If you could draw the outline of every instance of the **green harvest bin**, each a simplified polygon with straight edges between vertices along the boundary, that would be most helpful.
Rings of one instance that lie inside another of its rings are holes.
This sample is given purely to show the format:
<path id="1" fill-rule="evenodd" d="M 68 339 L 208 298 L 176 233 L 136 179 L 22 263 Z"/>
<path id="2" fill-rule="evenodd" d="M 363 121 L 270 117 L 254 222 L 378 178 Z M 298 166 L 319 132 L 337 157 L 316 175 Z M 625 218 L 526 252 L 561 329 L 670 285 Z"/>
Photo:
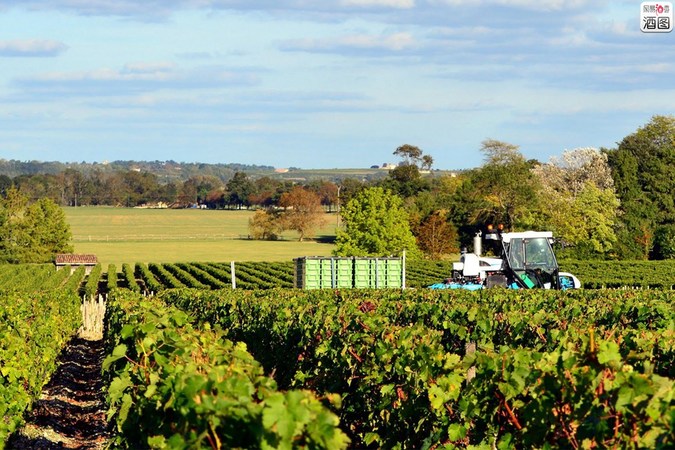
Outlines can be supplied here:
<path id="1" fill-rule="evenodd" d="M 371 288 L 371 280 L 370 259 L 366 258 L 356 258 L 353 260 L 354 272 L 354 281 L 353 288 Z"/>
<path id="2" fill-rule="evenodd" d="M 332 259 L 319 258 L 320 274 L 320 288 L 332 288 L 334 284 L 333 273 L 333 268 L 334 264 Z"/>
<path id="3" fill-rule="evenodd" d="M 401 259 L 397 258 L 387 258 L 385 264 L 386 269 L 385 274 L 385 286 L 388 288 L 402 288 L 403 268 L 403 263 Z"/>
<path id="4" fill-rule="evenodd" d="M 294 260 L 295 262 L 295 287 L 305 289 L 319 289 L 321 286 L 321 279 L 320 260 L 315 258 L 298 258 Z"/>
<path id="5" fill-rule="evenodd" d="M 354 258 L 354 288 L 401 288 L 403 275 L 403 263 L 401 259 L 397 258 Z"/>
<path id="6" fill-rule="evenodd" d="M 295 287 L 305 289 L 348 288 L 402 288 L 404 264 L 402 259 L 396 258 L 350 258 L 303 257 L 294 259 L 295 265 Z"/>
<path id="7" fill-rule="evenodd" d="M 335 282 L 334 288 L 350 288 L 354 287 L 354 275 L 353 258 L 334 258 Z"/>

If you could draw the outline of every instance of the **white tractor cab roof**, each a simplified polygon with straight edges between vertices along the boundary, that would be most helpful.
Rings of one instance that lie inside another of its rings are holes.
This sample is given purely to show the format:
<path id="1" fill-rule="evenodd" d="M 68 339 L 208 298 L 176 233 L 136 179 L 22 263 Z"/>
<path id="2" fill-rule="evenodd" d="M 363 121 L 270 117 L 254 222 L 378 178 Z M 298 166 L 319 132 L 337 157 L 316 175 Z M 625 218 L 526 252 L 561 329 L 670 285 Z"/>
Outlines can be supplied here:
<path id="1" fill-rule="evenodd" d="M 553 241 L 553 233 L 550 231 L 525 231 L 523 232 L 490 233 L 485 235 L 485 240 L 493 240 L 502 241 L 506 243 L 510 243 L 511 239 L 518 239 L 547 238 L 552 245 Z"/>

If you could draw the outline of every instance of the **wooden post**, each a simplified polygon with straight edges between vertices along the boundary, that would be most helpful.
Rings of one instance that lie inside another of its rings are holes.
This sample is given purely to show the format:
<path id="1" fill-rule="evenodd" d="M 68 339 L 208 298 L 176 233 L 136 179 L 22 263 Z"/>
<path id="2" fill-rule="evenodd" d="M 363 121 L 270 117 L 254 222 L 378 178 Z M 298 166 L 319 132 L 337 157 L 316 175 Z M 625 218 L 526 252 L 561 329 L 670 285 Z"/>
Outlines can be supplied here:
<path id="1" fill-rule="evenodd" d="M 465 344 L 465 354 L 468 355 L 475 354 L 476 350 L 476 342 L 474 341 L 470 341 Z M 469 382 L 470 382 L 475 378 L 476 374 L 476 368 L 477 367 L 473 366 L 468 369 L 466 378 L 468 383 Z"/>
<path id="2" fill-rule="evenodd" d="M 231 261 L 231 277 L 232 289 L 236 289 L 236 283 L 235 266 L 235 262 L 233 261 Z"/>

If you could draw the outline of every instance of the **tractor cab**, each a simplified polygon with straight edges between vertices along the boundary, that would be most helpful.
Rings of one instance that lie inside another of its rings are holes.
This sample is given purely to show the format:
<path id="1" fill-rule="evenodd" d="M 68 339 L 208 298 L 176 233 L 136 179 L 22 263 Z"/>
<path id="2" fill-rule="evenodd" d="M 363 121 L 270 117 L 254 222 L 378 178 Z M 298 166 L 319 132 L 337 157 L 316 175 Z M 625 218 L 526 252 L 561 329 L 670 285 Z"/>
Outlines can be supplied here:
<path id="1" fill-rule="evenodd" d="M 559 281 L 559 267 L 552 247 L 553 237 L 551 232 L 526 231 L 522 232 L 488 234 L 485 239 L 500 240 L 502 245 L 502 258 L 504 262 L 504 271 L 510 286 L 524 288 L 536 288 L 557 289 Z"/>

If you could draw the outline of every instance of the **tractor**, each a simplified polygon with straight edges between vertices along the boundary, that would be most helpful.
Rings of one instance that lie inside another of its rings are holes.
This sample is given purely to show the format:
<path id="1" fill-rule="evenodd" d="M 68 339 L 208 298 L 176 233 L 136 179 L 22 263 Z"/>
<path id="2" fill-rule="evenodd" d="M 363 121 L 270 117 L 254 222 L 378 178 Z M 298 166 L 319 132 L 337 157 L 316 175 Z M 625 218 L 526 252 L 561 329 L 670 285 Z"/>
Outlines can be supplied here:
<path id="1" fill-rule="evenodd" d="M 462 251 L 460 261 L 453 263 L 452 277 L 443 282 L 429 286 L 435 289 L 462 289 L 475 290 L 484 288 L 499 287 L 515 289 L 530 289 L 534 288 L 553 289 L 581 288 L 581 282 L 572 274 L 560 271 L 552 246 L 554 241 L 552 231 L 503 232 L 501 227 L 496 230 L 488 226 L 488 231 L 484 236 L 486 241 L 493 241 L 498 245 L 495 252 L 499 257 L 482 257 L 482 233 L 478 232 L 474 238 L 474 253 Z"/>

